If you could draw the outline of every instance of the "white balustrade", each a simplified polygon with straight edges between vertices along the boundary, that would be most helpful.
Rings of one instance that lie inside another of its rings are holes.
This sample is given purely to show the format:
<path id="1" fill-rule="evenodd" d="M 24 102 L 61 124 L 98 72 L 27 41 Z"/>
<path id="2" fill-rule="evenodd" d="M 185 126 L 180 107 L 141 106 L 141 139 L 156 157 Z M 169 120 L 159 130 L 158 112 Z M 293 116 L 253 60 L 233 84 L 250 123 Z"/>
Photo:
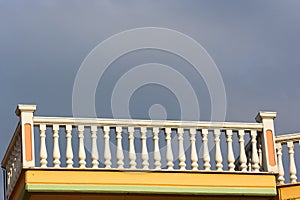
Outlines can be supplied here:
<path id="1" fill-rule="evenodd" d="M 10 159 L 10 165 L 9 169 L 10 173 L 10 184 L 13 185 L 14 185 L 14 157 L 15 151 L 12 152 L 12 157 Z"/>
<path id="2" fill-rule="evenodd" d="M 168 170 L 172 170 L 174 165 L 173 162 L 173 154 L 171 144 L 171 132 L 172 134 L 171 128 L 165 128 L 166 140 L 166 152 L 167 168 Z"/>
<path id="3" fill-rule="evenodd" d="M 21 166 L 22 162 L 21 164 L 22 157 L 21 152 L 21 148 L 19 148 L 19 145 L 21 145 L 21 141 L 20 137 L 17 137 L 16 142 L 15 148 L 16 146 L 17 148 L 16 147 L 17 155 L 16 164 L 17 170 L 17 174 L 20 174 L 22 170 L 22 164 Z"/>
<path id="4" fill-rule="evenodd" d="M 217 171 L 222 171 L 223 166 L 222 161 L 223 160 L 222 157 L 221 149 L 220 144 L 220 136 L 221 134 L 219 129 L 215 129 L 214 132 L 215 141 L 215 145 L 216 149 L 215 156 L 216 167 Z"/>
<path id="5" fill-rule="evenodd" d="M 104 147 L 104 152 L 105 168 L 111 168 L 112 162 L 111 164 L 111 159 L 110 142 L 110 135 L 109 137 L 110 132 L 110 128 L 109 126 L 105 126 L 103 127 L 104 137 L 104 142 L 105 140 Z"/>
<path id="6" fill-rule="evenodd" d="M 259 159 L 257 147 L 257 142 L 256 138 L 257 136 L 257 132 L 255 130 L 251 130 L 251 135 L 252 151 L 252 171 L 255 172 L 259 172 Z"/>
<path id="7" fill-rule="evenodd" d="M 60 156 L 59 140 L 59 125 L 55 124 L 54 126 L 53 124 L 53 142 L 54 140 L 53 147 L 53 165 L 55 168 L 59 168 L 61 163 L 60 160 L 61 154 Z"/>
<path id="8" fill-rule="evenodd" d="M 210 164 L 210 158 L 208 146 L 208 130 L 206 129 L 202 129 L 202 134 L 203 150 L 203 156 L 204 170 L 210 170 L 211 165 Z"/>
<path id="9" fill-rule="evenodd" d="M 7 184 L 8 186 L 13 185 L 12 182 L 12 156 L 10 159 L 9 158 L 6 166 L 7 172 Z M 8 187 L 7 193 L 10 193 L 12 189 L 11 187 Z"/>
<path id="10" fill-rule="evenodd" d="M 136 156 L 134 142 L 134 127 L 128 127 L 128 131 L 129 137 L 128 135 L 129 143 L 129 151 L 130 169 L 136 169 Z"/>
<path id="11" fill-rule="evenodd" d="M 285 181 L 284 174 L 284 169 L 282 159 L 282 145 L 281 143 L 277 143 L 276 146 L 277 152 L 278 168 L 279 173 L 278 176 L 278 180 L 279 184 L 284 184 L 284 179 Z"/>
<path id="12" fill-rule="evenodd" d="M 248 172 L 252 172 L 252 156 L 251 158 L 252 151 L 246 151 L 247 157 L 247 168 Z"/>
<path id="13" fill-rule="evenodd" d="M 83 125 L 79 125 L 78 128 L 78 150 L 79 166 L 81 168 L 86 168 L 86 155 L 84 145 L 84 127 Z"/>
<path id="14" fill-rule="evenodd" d="M 124 163 L 123 161 L 124 157 L 122 146 L 122 127 L 118 127 L 120 126 L 116 127 L 116 131 L 117 137 L 116 135 L 117 143 L 117 149 L 116 153 L 117 163 L 117 168 L 119 169 L 123 169 Z"/>
<path id="15" fill-rule="evenodd" d="M 71 138 L 72 140 L 72 126 L 70 125 L 66 125 L 66 164 L 67 168 L 73 168 L 73 156 L 72 143 Z"/>
<path id="16" fill-rule="evenodd" d="M 7 199 L 8 199 L 13 190 L 14 187 L 17 182 L 22 170 L 22 161 L 21 148 L 20 150 L 21 144 L 21 138 L 19 134 L 20 132 L 19 125 L 12 140 L 14 143 L 8 148 L 12 151 L 11 152 L 10 156 L 6 158 L 6 162 L 4 168 L 5 166 L 6 172 L 6 192 L 5 192 Z"/>
<path id="17" fill-rule="evenodd" d="M 246 173 L 253 172 L 257 173 L 264 170 L 265 156 L 265 147 L 263 135 L 264 126 L 263 122 L 254 123 L 177 121 L 106 119 L 39 117 L 34 116 L 31 121 L 38 133 L 33 133 L 39 149 L 32 155 L 39 155 L 38 166 L 43 169 L 50 167 L 59 168 L 90 168 L 97 169 L 104 168 L 109 169 L 113 168 L 124 170 L 163 170 L 162 168 L 169 170 L 205 170 L 228 171 L 232 172 L 239 171 Z M 294 184 L 297 180 L 297 173 L 295 157 L 295 143 L 300 141 L 300 137 L 293 135 L 294 139 L 287 141 L 276 137 L 276 143 L 278 166 L 278 184 L 284 184 L 284 164 L 282 160 L 283 147 L 288 149 L 290 162 L 289 171 L 290 182 Z M 13 185 L 17 181 L 16 174 L 20 174 L 23 166 L 24 158 L 21 147 L 24 142 L 20 136 L 21 124 L 18 130 L 19 136 L 15 138 L 13 144 L 20 143 L 18 147 L 11 146 L 9 152 L 5 157 L 5 165 L 7 180 L 7 185 Z M 47 131 L 52 132 L 52 137 L 47 137 Z M 52 150 L 53 161 L 49 155 L 49 150 Z M 227 168 L 223 168 L 223 162 L 227 162 Z M 162 167 L 162 162 L 167 165 Z M 65 140 L 61 135 L 65 134 Z M 8 186 L 7 192 L 11 192 Z M 65 133 L 61 132 L 64 128 Z M 211 151 L 215 152 L 213 156 Z"/>
<path id="18" fill-rule="evenodd" d="M 41 168 L 46 168 L 47 166 L 47 156 L 46 139 L 46 126 L 45 124 L 41 124 L 39 128 L 40 128 L 40 164 Z"/>
<path id="19" fill-rule="evenodd" d="M 97 126 L 91 126 L 91 133 L 92 143 L 91 154 L 92 164 L 92 168 L 98 168 L 99 164 L 98 159 L 99 159 L 97 143 Z"/>
<path id="20" fill-rule="evenodd" d="M 149 168 L 148 169 L 149 163 L 149 157 L 147 147 L 147 140 L 146 142 L 147 136 L 146 138 L 147 129 L 146 127 L 142 127 L 140 128 L 141 132 L 142 148 L 142 156 L 141 154 L 142 160 L 142 167 L 144 170 L 148 170 Z"/>
<path id="21" fill-rule="evenodd" d="M 184 148 L 184 142 L 183 144 L 184 137 L 183 139 L 184 129 L 182 128 L 178 128 L 177 133 L 178 131 L 178 154 L 179 166 L 180 170 L 186 170 L 186 158 Z"/>
<path id="22" fill-rule="evenodd" d="M 294 145 L 293 141 L 289 141 L 291 142 L 287 142 L 287 146 L 289 151 L 288 150 L 290 161 L 290 182 L 292 183 L 296 183 L 297 178 L 296 173 L 297 173 L 294 157 Z"/>
<path id="23" fill-rule="evenodd" d="M 228 158 L 228 170 L 230 171 L 234 171 L 235 167 L 234 160 L 235 162 L 234 156 L 232 142 L 232 134 L 233 136 L 232 130 L 227 130 L 226 133 L 227 140 L 226 140 L 227 142 L 228 156 L 227 160 Z"/>
<path id="24" fill-rule="evenodd" d="M 154 127 L 153 129 L 153 133 L 154 147 L 154 165 L 156 170 L 162 169 L 161 168 L 161 156 L 159 146 L 159 129 L 158 127 Z"/>
<path id="25" fill-rule="evenodd" d="M 16 173 L 16 147 L 14 147 L 14 151 L 12 153 L 13 157 L 10 159 L 12 159 L 11 164 L 11 171 L 12 169 L 11 173 L 12 175 Z M 16 180 L 16 178 L 14 177 L 12 177 L 11 182 L 13 184 L 15 184 Z"/>
<path id="26" fill-rule="evenodd" d="M 258 142 L 258 150 L 259 162 L 260 170 L 263 162 L 263 154 L 262 149 L 261 138 Z"/>
<path id="27" fill-rule="evenodd" d="M 240 161 L 240 168 L 242 172 L 246 172 L 247 170 L 247 159 L 245 151 L 244 141 L 244 137 L 245 133 L 244 130 L 239 130 L 238 133 L 239 138 L 240 150 L 239 163 Z"/>
<path id="28" fill-rule="evenodd" d="M 300 165 L 296 165 L 295 156 L 300 156 L 300 152 L 295 152 L 295 145 L 300 145 L 300 133 L 297 133 L 293 134 L 287 134 L 276 136 L 276 140 L 275 138 L 276 144 L 277 155 L 278 165 L 278 169 L 279 173 L 277 179 L 279 184 L 284 184 L 285 180 L 289 180 L 290 181 L 286 183 L 297 183 L 297 168 Z M 289 166 L 283 164 L 287 164 L 288 163 L 283 163 L 283 156 L 287 156 L 289 159 Z M 282 150 L 285 148 L 287 150 L 288 154 L 289 155 L 284 155 L 283 152 L 287 152 Z M 285 171 L 290 173 L 286 174 L 286 179 L 285 176 Z M 285 169 L 284 171 L 285 167 L 287 167 L 286 170 Z"/>
<path id="29" fill-rule="evenodd" d="M 191 150 L 191 162 L 192 170 L 198 170 L 198 157 L 196 147 L 196 130 L 197 129 L 193 128 L 191 129 L 190 130 L 190 134 Z"/>
<path id="30" fill-rule="evenodd" d="M 228 171 L 234 172 L 239 170 L 243 172 L 259 172 L 261 166 L 260 161 L 257 136 L 261 126 L 254 124 L 249 125 L 251 129 L 236 128 L 238 124 L 231 125 L 233 129 L 228 129 L 230 126 L 215 124 L 209 124 L 209 126 L 192 127 L 192 128 L 184 126 L 180 127 L 157 124 L 150 124 L 143 120 L 138 123 L 132 124 L 121 120 L 117 123 L 108 125 L 107 121 L 104 125 L 98 124 L 101 122 L 87 123 L 89 122 L 76 124 L 77 120 L 72 123 L 52 123 L 44 121 L 37 124 L 39 128 L 40 146 L 40 168 L 47 168 L 48 161 L 47 150 L 47 140 L 52 139 L 46 137 L 46 127 L 52 127 L 53 137 L 53 167 L 57 168 L 61 168 L 61 162 L 65 163 L 66 168 L 75 168 L 74 159 L 73 148 L 77 148 L 78 155 L 77 159 L 79 168 L 85 168 L 90 167 L 94 169 L 100 168 L 100 155 L 103 155 L 104 161 L 104 167 L 108 169 L 115 167 L 116 169 L 147 170 L 152 169 L 161 170 L 162 166 L 162 159 L 166 160 L 166 168 L 169 170 L 179 169 L 180 170 L 212 170 L 223 171 L 223 150 L 221 144 L 221 136 L 226 138 L 227 150 L 227 155 Z M 172 138 L 173 130 L 177 137 L 178 147 L 178 153 L 174 159 L 173 147 L 174 147 Z M 60 143 L 59 137 L 60 133 L 59 131 L 60 127 L 65 127 L 66 135 L 65 145 Z M 244 136 L 249 133 L 251 148 L 251 153 L 246 149 Z M 135 147 L 135 129 L 140 134 L 141 144 Z M 216 164 L 214 169 L 211 168 L 211 157 L 210 152 L 214 147 L 215 153 L 213 161 Z M 89 144 L 85 144 L 85 135 L 89 127 L 91 140 Z M 65 160 L 61 160 L 61 153 L 60 149 L 64 145 L 66 149 L 66 155 Z M 150 147 L 147 138 L 147 131 L 152 132 L 148 135 L 153 139 L 153 146 Z M 233 145 L 233 135 L 239 139 L 239 148 Z M 73 127 L 77 129 L 78 136 L 77 140 L 72 138 Z M 239 149 L 239 154 L 237 158 L 239 164 L 235 162 L 234 149 Z M 110 134 L 115 132 L 116 138 L 116 143 L 111 142 Z M 141 153 L 140 161 L 137 160 L 136 148 L 139 148 Z M 187 155 L 185 143 L 189 143 L 190 155 Z M 165 146 L 160 147 L 160 139 L 165 139 Z M 202 150 L 200 156 L 197 150 L 199 143 Z M 164 130 L 165 138 L 161 138 L 160 130 Z M 126 162 L 130 164 L 125 166 L 125 154 L 129 155 Z M 204 161 L 201 167 L 198 162 L 201 157 Z M 99 146 L 98 139 L 104 142 L 104 146 Z M 190 139 L 184 143 L 185 133 Z M 165 148 L 165 155 L 161 155 L 161 148 Z M 127 133 L 128 141 L 121 140 Z M 110 152 L 113 147 L 116 153 L 113 156 Z M 79 141 L 77 147 L 71 143 L 75 141 Z M 87 153 L 89 153 L 91 159 L 87 161 Z M 174 160 L 178 160 L 178 165 L 174 166 Z M 196 140 L 198 133 L 202 140 Z M 97 132 L 99 128 L 103 130 L 101 134 Z M 137 162 L 141 162 L 141 167 L 137 167 Z M 186 156 L 191 157 L 187 162 Z M 153 152 L 149 152 L 148 149 L 153 149 Z M 150 154 L 154 155 L 150 160 Z M 124 128 L 128 131 L 123 132 Z M 214 146 L 210 146 L 213 142 Z M 128 148 L 128 152 L 124 149 Z M 90 152 L 86 151 L 90 148 Z M 85 145 L 91 145 L 86 147 Z M 244 127 L 244 125 L 239 126 Z"/>
<path id="31" fill-rule="evenodd" d="M 23 168 L 39 167 L 45 169 L 51 167 L 59 169 L 66 168 L 90 168 L 97 169 L 104 168 L 108 169 L 137 170 L 182 170 L 227 171 L 231 172 L 240 171 L 244 173 L 266 171 L 266 148 L 264 136 L 265 125 L 264 121 L 255 123 L 229 122 L 170 121 L 111 119 L 66 118 L 60 117 L 33 117 L 32 122 L 34 134 L 34 140 L 39 149 L 35 149 L 32 144 L 33 156 L 30 162 L 24 161 L 24 150 L 20 148 L 25 143 L 21 133 L 22 123 L 18 126 L 17 130 L 3 161 L 6 172 L 6 193 L 8 197 Z M 300 140 L 300 134 L 292 134 L 288 136 L 277 136 L 275 140 L 278 165 L 278 183 L 283 184 L 289 178 L 291 183 L 297 182 L 297 168 L 295 156 L 297 156 L 298 144 Z M 283 154 L 288 151 L 289 166 L 283 162 Z M 271 127 L 272 123 L 269 118 L 266 123 Z M 227 167 L 223 167 L 223 163 L 227 162 Z M 32 166 L 32 163 L 40 163 L 36 166 Z M 39 159 L 33 157 L 39 154 Z M 290 174 L 283 174 L 288 171 Z M 162 166 L 163 162 L 167 166 Z M 284 170 L 284 166 L 289 169 Z"/>

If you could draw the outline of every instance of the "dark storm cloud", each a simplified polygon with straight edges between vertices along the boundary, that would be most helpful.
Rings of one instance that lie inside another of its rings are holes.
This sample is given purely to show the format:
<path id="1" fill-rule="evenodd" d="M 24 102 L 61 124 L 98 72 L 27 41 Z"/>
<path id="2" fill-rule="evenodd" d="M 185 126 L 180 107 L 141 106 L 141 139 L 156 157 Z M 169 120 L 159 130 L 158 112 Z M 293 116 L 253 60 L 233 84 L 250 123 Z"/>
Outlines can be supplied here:
<path id="1" fill-rule="evenodd" d="M 29 0 L 25 2 L 13 0 L 0 0 L 0 112 L 0 131 L 1 135 L 0 146 L 1 158 L 4 154 L 9 140 L 13 133 L 17 120 L 14 114 L 14 109 L 18 103 L 31 103 L 38 104 L 37 114 L 59 116 L 72 115 L 72 91 L 74 79 L 81 63 L 88 53 L 100 42 L 112 35 L 131 28 L 150 26 L 164 27 L 174 29 L 189 35 L 205 47 L 216 63 L 223 77 L 227 95 L 227 120 L 234 121 L 253 121 L 258 110 L 273 110 L 279 112 L 276 124 L 277 133 L 299 131 L 300 95 L 299 89 L 300 83 L 300 51 L 299 0 L 279 1 L 270 0 L 266 1 L 173 1 L 98 1 L 94 0 L 88 1 L 39 1 Z"/>

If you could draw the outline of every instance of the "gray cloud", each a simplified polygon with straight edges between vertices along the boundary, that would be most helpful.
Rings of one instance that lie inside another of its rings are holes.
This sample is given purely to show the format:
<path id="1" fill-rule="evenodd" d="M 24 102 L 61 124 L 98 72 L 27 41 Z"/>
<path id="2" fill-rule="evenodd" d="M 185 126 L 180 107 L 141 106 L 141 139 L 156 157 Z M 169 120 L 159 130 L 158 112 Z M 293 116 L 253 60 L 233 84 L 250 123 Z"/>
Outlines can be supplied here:
<path id="1" fill-rule="evenodd" d="M 299 11 L 300 1 L 296 0 L 282 1 L 239 1 L 235 0 L 223 2 L 219 1 L 144 1 L 85 1 L 37 1 L 31 0 L 24 2 L 13 0 L 0 0 L 0 110 L 0 129 L 1 133 L 0 148 L 0 158 L 4 155 L 9 140 L 13 133 L 17 120 L 13 113 L 17 103 L 33 103 L 38 104 L 37 114 L 59 116 L 72 115 L 72 90 L 74 79 L 81 63 L 88 53 L 100 42 L 112 35 L 124 30 L 137 27 L 152 26 L 171 28 L 182 32 L 190 36 L 203 45 L 213 58 L 220 70 L 226 87 L 228 107 L 227 112 L 227 120 L 234 121 L 253 121 L 258 110 L 273 110 L 279 112 L 276 124 L 277 133 L 299 131 L 300 95 L 299 89 L 300 83 L 300 58 L 299 54 L 300 40 Z M 193 77 L 191 81 L 196 81 L 197 77 Z"/>

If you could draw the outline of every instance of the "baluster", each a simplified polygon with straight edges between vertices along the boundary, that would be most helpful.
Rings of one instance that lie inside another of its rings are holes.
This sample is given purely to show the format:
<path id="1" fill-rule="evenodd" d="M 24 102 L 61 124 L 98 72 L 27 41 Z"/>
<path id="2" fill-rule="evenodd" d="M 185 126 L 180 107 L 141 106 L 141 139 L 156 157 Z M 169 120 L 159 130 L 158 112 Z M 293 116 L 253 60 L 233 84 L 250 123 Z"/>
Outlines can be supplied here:
<path id="1" fill-rule="evenodd" d="M 22 157 L 21 152 L 21 143 L 19 135 L 17 138 L 17 147 L 18 145 L 17 152 L 17 164 L 18 174 L 21 173 L 22 168 L 21 161 Z"/>
<path id="2" fill-rule="evenodd" d="M 252 157 L 252 152 L 250 151 L 248 151 L 246 152 L 247 156 L 247 160 L 248 164 L 247 162 L 248 166 L 247 168 L 249 173 L 250 172 L 252 171 L 252 159 L 251 155 Z"/>
<path id="3" fill-rule="evenodd" d="M 256 139 L 257 135 L 257 131 L 253 130 L 251 130 L 251 135 L 252 151 L 252 171 L 257 172 L 259 172 L 260 167 L 259 164 L 259 160 L 257 148 L 257 141 Z"/>
<path id="4" fill-rule="evenodd" d="M 196 130 L 195 128 L 191 128 L 190 130 L 190 134 L 191 150 L 191 162 L 192 170 L 198 170 L 198 159 L 196 147 Z"/>
<path id="5" fill-rule="evenodd" d="M 16 175 L 15 171 L 16 172 L 15 168 L 16 156 L 16 146 L 14 146 L 11 154 L 11 161 L 12 159 L 11 166 L 12 170 L 10 171 L 12 171 L 11 184 L 14 185 L 16 180 Z"/>
<path id="6" fill-rule="evenodd" d="M 98 160 L 99 158 L 98 150 L 97 145 L 97 128 L 98 130 L 97 126 L 91 126 L 91 133 L 92 145 L 91 154 L 92 164 L 92 168 L 98 168 L 99 164 Z"/>
<path id="7" fill-rule="evenodd" d="M 15 162 L 14 169 L 15 167 L 14 172 L 16 174 L 15 179 L 15 183 L 16 183 L 19 177 L 21 171 L 20 170 L 20 164 L 19 160 L 20 160 L 19 158 L 20 148 L 19 144 L 17 142 L 18 139 L 17 138 L 15 145 L 15 159 L 14 157 Z"/>
<path id="8" fill-rule="evenodd" d="M 79 163 L 79 167 L 82 168 L 86 168 L 86 155 L 84 147 L 84 127 L 83 125 L 79 125 L 78 127 L 78 131 L 79 147 L 78 151 Z"/>
<path id="9" fill-rule="evenodd" d="M 110 138 L 109 134 L 110 132 L 110 128 L 109 126 L 105 126 L 103 127 L 104 135 L 104 140 L 105 142 L 104 147 L 105 145 L 104 150 L 104 156 L 105 164 L 105 168 L 111 168 L 112 163 L 111 162 L 111 157 L 110 144 L 110 140 L 109 142 Z"/>
<path id="10" fill-rule="evenodd" d="M 10 161 L 10 170 L 9 168 L 10 174 L 10 184 L 13 185 L 13 176 L 14 178 L 13 168 L 14 164 L 13 163 L 14 159 L 12 154 L 9 159 Z M 11 186 L 11 191 L 13 189 Z"/>
<path id="11" fill-rule="evenodd" d="M 235 171 L 234 168 L 235 170 L 234 160 L 235 162 L 234 156 L 232 143 L 233 139 L 232 141 L 232 134 L 233 136 L 232 130 L 226 130 L 227 143 L 228 153 L 228 170 L 231 171 Z"/>
<path id="12" fill-rule="evenodd" d="M 291 142 L 287 142 L 287 146 L 289 150 L 290 163 L 290 182 L 292 183 L 296 183 L 297 178 L 296 174 L 297 174 L 295 162 L 294 157 L 294 146 L 293 141 L 289 141 Z"/>
<path id="13" fill-rule="evenodd" d="M 154 148 L 154 163 L 155 169 L 159 170 L 160 168 L 161 170 L 161 158 L 159 146 L 159 135 L 158 137 L 159 132 L 159 128 L 155 127 L 153 128 L 153 132 Z"/>
<path id="14" fill-rule="evenodd" d="M 13 184 L 15 184 L 17 180 L 18 176 L 17 178 L 16 169 L 17 164 L 16 166 L 17 156 L 17 148 L 19 148 L 15 145 L 14 144 L 13 153 L 12 151 L 13 158 L 13 162 L 12 166 L 13 172 Z"/>
<path id="15" fill-rule="evenodd" d="M 219 171 L 223 171 L 222 168 L 223 168 L 222 161 L 222 157 L 220 145 L 220 134 L 221 134 L 219 129 L 215 129 L 214 132 L 215 140 L 216 150 L 215 154 L 216 170 Z"/>
<path id="16" fill-rule="evenodd" d="M 130 169 L 136 169 L 136 156 L 134 142 L 134 127 L 128 127 L 128 131 L 129 135 L 128 140 L 129 138 L 129 151 Z"/>
<path id="17" fill-rule="evenodd" d="M 15 143 L 14 148 L 13 154 L 14 156 L 14 173 L 17 174 L 17 153 L 18 147 Z"/>
<path id="18" fill-rule="evenodd" d="M 260 135 L 257 139 L 258 144 L 257 142 L 258 151 L 259 161 L 260 170 L 262 170 L 262 156 L 263 158 L 262 153 L 262 146 L 261 137 Z"/>
<path id="19" fill-rule="evenodd" d="M 278 173 L 279 171 L 278 177 L 278 181 L 280 185 L 284 184 L 284 179 L 285 181 L 284 174 L 284 170 L 282 160 L 282 147 L 281 143 L 276 143 L 277 154 L 278 162 Z"/>
<path id="20" fill-rule="evenodd" d="M 72 126 L 70 125 L 66 125 L 66 160 L 67 158 L 66 162 L 67 168 L 72 168 L 73 166 L 73 157 L 72 142 L 71 137 L 72 139 Z"/>
<path id="21" fill-rule="evenodd" d="M 16 174 L 15 183 L 16 183 L 18 178 L 20 174 L 19 173 L 19 161 L 18 163 L 19 159 L 18 158 L 19 154 L 19 150 L 20 146 L 18 146 L 17 142 L 15 145 L 15 159 L 14 157 L 15 162 L 14 169 L 14 173 Z"/>
<path id="22" fill-rule="evenodd" d="M 149 157 L 147 147 L 147 143 L 146 139 L 148 138 L 146 138 L 147 128 L 145 127 L 141 127 L 140 130 L 141 128 L 141 133 L 142 149 L 142 156 L 141 154 L 142 162 L 142 167 L 144 170 L 148 170 L 149 168 L 149 161 L 148 163 Z"/>
<path id="23" fill-rule="evenodd" d="M 54 143 L 53 152 L 53 164 L 55 168 L 59 168 L 60 166 L 60 157 L 59 140 L 59 125 L 53 125 L 53 139 Z"/>
<path id="24" fill-rule="evenodd" d="M 12 182 L 11 184 L 12 172 L 12 168 L 11 164 L 12 160 L 13 159 L 9 158 L 7 164 L 6 168 L 7 172 L 7 187 L 8 185 L 7 189 L 7 193 L 10 193 L 10 191 L 12 188 L 11 186 Z"/>
<path id="25" fill-rule="evenodd" d="M 186 162 L 185 164 L 186 159 L 185 154 L 183 141 L 184 137 L 183 139 L 184 129 L 182 128 L 178 128 L 177 133 L 178 131 L 178 137 L 179 153 L 179 164 L 180 170 L 186 170 Z"/>
<path id="26" fill-rule="evenodd" d="M 210 157 L 208 147 L 208 130 L 206 129 L 202 129 L 202 135 L 203 151 L 203 160 L 204 170 L 210 170 L 211 165 L 210 164 Z"/>
<path id="27" fill-rule="evenodd" d="M 117 137 L 116 135 L 117 145 L 116 157 L 117 159 L 117 168 L 119 169 L 123 169 L 124 164 L 123 159 L 124 161 L 124 156 L 122 146 L 122 127 L 116 127 L 116 131 Z"/>
<path id="28" fill-rule="evenodd" d="M 244 137 L 245 133 L 244 130 L 239 130 L 238 133 L 239 138 L 240 150 L 239 163 L 240 161 L 240 168 L 242 172 L 246 172 L 247 170 L 247 158 L 245 153 L 244 144 Z"/>
<path id="29" fill-rule="evenodd" d="M 171 128 L 165 128 L 166 140 L 166 158 L 168 170 L 172 170 L 174 165 L 173 162 L 173 156 L 171 144 Z"/>
<path id="30" fill-rule="evenodd" d="M 47 157 L 46 140 L 46 126 L 45 124 L 41 124 L 39 128 L 40 128 L 40 164 L 41 168 L 46 168 L 47 166 Z"/>

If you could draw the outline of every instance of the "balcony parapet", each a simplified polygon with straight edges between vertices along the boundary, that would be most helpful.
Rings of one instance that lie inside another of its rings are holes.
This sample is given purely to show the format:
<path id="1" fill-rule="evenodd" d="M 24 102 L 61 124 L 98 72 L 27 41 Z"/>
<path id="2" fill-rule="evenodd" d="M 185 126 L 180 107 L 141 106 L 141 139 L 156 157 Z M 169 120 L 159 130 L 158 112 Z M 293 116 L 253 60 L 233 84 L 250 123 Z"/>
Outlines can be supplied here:
<path id="1" fill-rule="evenodd" d="M 275 153 L 274 119 L 277 113 L 271 112 L 260 112 L 256 123 L 234 122 L 173 121 L 111 119 L 93 118 L 47 117 L 33 116 L 36 105 L 19 105 L 16 112 L 20 118 L 20 122 L 2 162 L 2 166 L 5 170 L 6 182 L 6 197 L 9 198 L 22 169 L 56 169 L 90 169 L 95 170 L 99 169 L 129 171 L 209 171 L 237 173 L 278 173 L 277 160 Z"/>
<path id="2" fill-rule="evenodd" d="M 295 159 L 295 144 L 296 144 L 300 145 L 300 133 L 295 133 L 293 134 L 287 134 L 276 136 L 276 146 L 278 162 L 278 168 L 279 172 L 278 177 L 278 184 L 283 185 L 281 184 L 285 184 L 285 171 L 289 172 L 288 173 L 289 180 L 286 180 L 286 183 L 293 183 L 291 184 L 297 183 L 297 167 Z M 283 163 L 283 148 L 287 148 L 288 152 L 289 164 L 289 166 L 283 165 L 288 163 Z M 300 155 L 300 151 L 296 152 L 299 157 Z"/>

